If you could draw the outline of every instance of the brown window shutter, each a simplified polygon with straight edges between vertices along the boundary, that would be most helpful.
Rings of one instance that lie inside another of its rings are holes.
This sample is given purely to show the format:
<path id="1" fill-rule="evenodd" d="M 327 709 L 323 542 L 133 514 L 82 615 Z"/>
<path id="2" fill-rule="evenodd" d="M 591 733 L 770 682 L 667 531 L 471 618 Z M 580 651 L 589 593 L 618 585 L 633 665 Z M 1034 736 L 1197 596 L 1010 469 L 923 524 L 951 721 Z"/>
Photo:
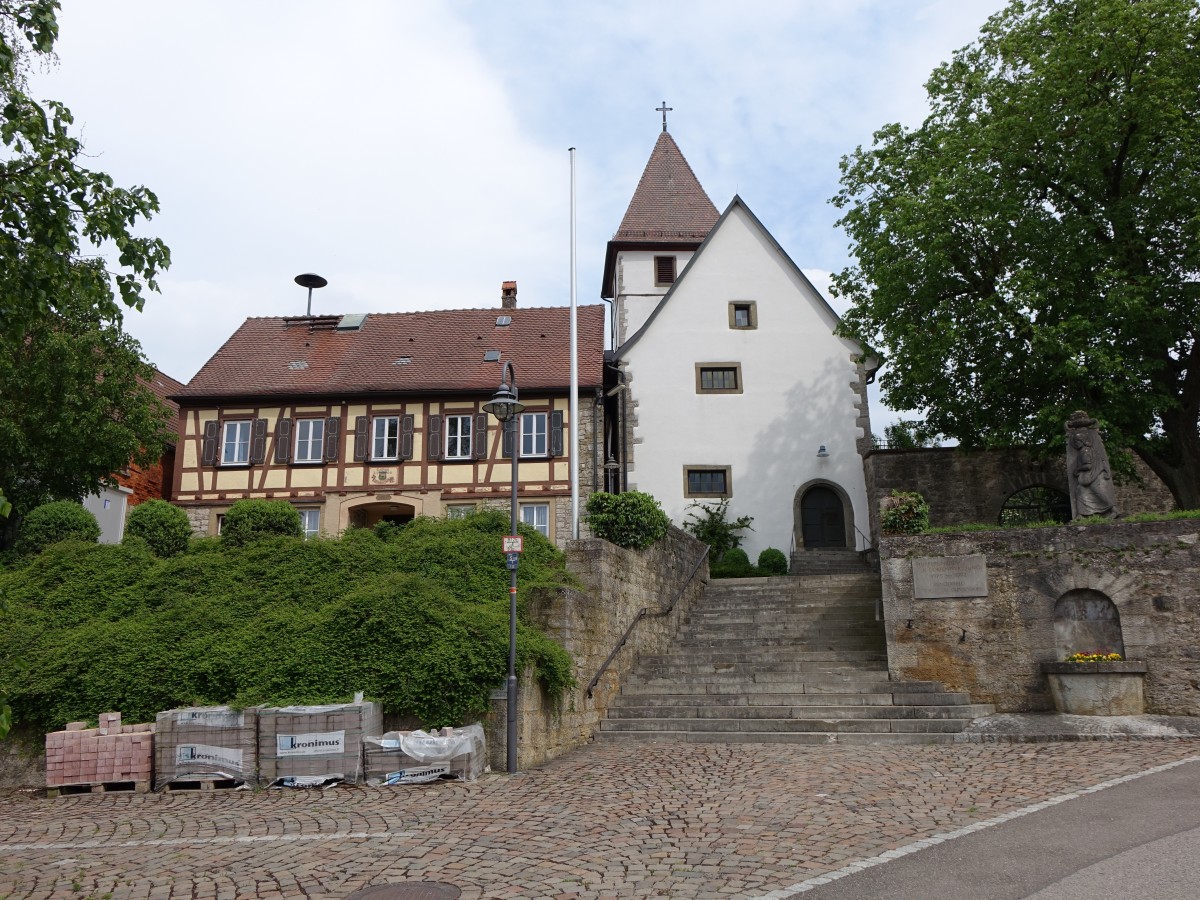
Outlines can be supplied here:
<path id="1" fill-rule="evenodd" d="M 514 416 L 502 423 L 502 458 L 511 458 L 513 454 L 513 435 L 520 427 L 520 416 Z"/>
<path id="2" fill-rule="evenodd" d="M 326 421 L 324 456 L 325 461 L 330 462 L 336 462 L 339 457 L 340 431 L 340 417 L 329 417 Z"/>
<path id="3" fill-rule="evenodd" d="M 472 443 L 473 455 L 475 459 L 486 459 L 488 455 L 487 440 L 487 432 L 488 414 L 484 413 L 477 413 L 474 418 L 474 422 L 472 438 Z"/>
<path id="4" fill-rule="evenodd" d="M 355 421 L 355 430 L 353 456 L 353 460 L 359 462 L 364 461 L 369 457 L 370 439 L 369 431 L 370 423 L 369 416 L 356 416 Z"/>
<path id="5" fill-rule="evenodd" d="M 275 464 L 287 464 L 291 458 L 292 430 L 292 420 L 288 418 L 280 418 L 277 423 L 275 431 L 274 460 Z"/>
<path id="6" fill-rule="evenodd" d="M 673 283 L 676 279 L 676 257 L 672 256 L 655 256 L 655 279 L 657 285 L 668 285 Z"/>
<path id="7" fill-rule="evenodd" d="M 428 423 L 426 431 L 427 458 L 431 460 L 438 460 L 442 458 L 443 450 L 442 425 L 442 415 L 428 416 Z"/>
<path id="8" fill-rule="evenodd" d="M 413 415 L 403 415 L 400 421 L 400 458 L 403 460 L 412 460 L 414 451 L 414 422 L 415 420 Z"/>
<path id="9" fill-rule="evenodd" d="M 561 410 L 551 412 L 549 426 L 548 443 L 549 455 L 552 457 L 559 457 L 563 456 L 564 443 L 563 438 L 563 414 Z"/>
<path id="10" fill-rule="evenodd" d="M 203 425 L 203 435 L 201 459 L 204 466 L 213 466 L 217 463 L 220 428 L 220 422 L 216 420 L 206 420 Z"/>
<path id="11" fill-rule="evenodd" d="M 249 463 L 253 465 L 262 465 L 265 460 L 265 451 L 268 422 L 264 417 L 253 420 Z"/>

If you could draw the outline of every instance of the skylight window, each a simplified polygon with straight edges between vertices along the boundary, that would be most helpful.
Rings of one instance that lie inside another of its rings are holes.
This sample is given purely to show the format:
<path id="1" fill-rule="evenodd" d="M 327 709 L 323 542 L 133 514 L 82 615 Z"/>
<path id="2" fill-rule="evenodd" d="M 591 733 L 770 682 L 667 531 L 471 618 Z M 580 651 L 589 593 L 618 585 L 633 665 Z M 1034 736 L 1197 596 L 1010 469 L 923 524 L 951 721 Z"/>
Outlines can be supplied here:
<path id="1" fill-rule="evenodd" d="M 501 357 L 501 351 L 497 350 L 489 350 L 485 352 L 484 359 L 485 362 L 492 362 L 499 361 Z"/>
<path id="2" fill-rule="evenodd" d="M 309 368 L 309 364 L 305 361 L 293 361 L 288 364 L 288 368 L 295 371 L 304 370 Z"/>
<path id="3" fill-rule="evenodd" d="M 503 327 L 512 324 L 512 317 L 509 315 L 499 315 L 496 320 L 496 327 Z"/>
<path id="4" fill-rule="evenodd" d="M 412 361 L 412 357 L 408 356 L 402 356 L 393 361 L 393 365 L 402 366 L 409 365 Z"/>

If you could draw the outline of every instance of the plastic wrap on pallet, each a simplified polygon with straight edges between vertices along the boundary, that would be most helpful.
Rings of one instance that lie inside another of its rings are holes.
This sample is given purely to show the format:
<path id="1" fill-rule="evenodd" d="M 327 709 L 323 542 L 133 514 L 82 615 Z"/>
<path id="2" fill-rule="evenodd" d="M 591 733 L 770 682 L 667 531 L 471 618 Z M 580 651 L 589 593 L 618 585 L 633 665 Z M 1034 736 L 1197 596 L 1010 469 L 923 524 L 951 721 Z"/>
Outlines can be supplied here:
<path id="1" fill-rule="evenodd" d="M 238 781 L 254 786 L 257 776 L 257 708 L 236 709 L 226 706 L 181 708 L 158 713 L 155 749 L 155 789 L 159 790 L 171 782 L 207 779 L 225 779 Z"/>
<path id="2" fill-rule="evenodd" d="M 340 779 L 348 783 L 359 783 L 363 778 L 363 736 L 382 732 L 382 708 L 376 701 L 318 706 L 297 706 L 259 709 L 259 779 L 263 784 L 304 783 L 316 778 Z"/>
<path id="3" fill-rule="evenodd" d="M 99 728 L 87 728 L 84 722 L 69 723 L 64 731 L 47 733 L 45 737 L 46 757 L 46 782 L 48 788 L 125 783 L 149 786 L 153 761 L 152 746 L 155 727 L 153 723 L 122 725 L 119 713 L 101 713 Z"/>
<path id="4" fill-rule="evenodd" d="M 473 781 L 483 773 L 486 763 L 485 740 L 482 725 L 478 723 L 462 728 L 446 728 L 439 732 L 389 732 L 381 736 L 365 736 L 367 782 L 374 785 L 418 784 L 431 782 L 447 777 Z"/>

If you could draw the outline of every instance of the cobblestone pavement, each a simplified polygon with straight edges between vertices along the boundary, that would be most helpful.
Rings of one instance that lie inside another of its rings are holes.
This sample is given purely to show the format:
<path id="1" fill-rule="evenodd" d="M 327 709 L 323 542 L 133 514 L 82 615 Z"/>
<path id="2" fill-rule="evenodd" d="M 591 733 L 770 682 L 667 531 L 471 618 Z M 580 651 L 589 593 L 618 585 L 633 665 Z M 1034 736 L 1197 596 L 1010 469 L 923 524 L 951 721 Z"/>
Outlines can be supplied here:
<path id="1" fill-rule="evenodd" d="M 877 747 L 691 744 L 593 745 L 519 777 L 488 776 L 473 784 L 446 783 L 412 788 L 345 787 L 247 792 L 75 795 L 52 800 L 23 793 L 0 798 L 0 898 L 340 898 L 369 885 L 409 880 L 451 882 L 468 898 L 756 897 L 901 846 L 1079 789 L 1200 754 L 1200 740 L 1151 741 Z"/>

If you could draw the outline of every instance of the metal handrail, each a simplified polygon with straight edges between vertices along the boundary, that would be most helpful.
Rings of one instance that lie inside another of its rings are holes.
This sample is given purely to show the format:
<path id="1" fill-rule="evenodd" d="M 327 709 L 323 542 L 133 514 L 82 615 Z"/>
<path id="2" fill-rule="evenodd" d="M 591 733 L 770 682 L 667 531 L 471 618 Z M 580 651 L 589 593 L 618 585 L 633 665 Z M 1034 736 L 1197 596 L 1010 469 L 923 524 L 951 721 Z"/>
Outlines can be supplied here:
<path id="1" fill-rule="evenodd" d="M 869 551 L 873 549 L 873 545 L 867 535 L 862 532 L 856 525 L 853 525 L 855 532 L 863 539 L 864 551 Z"/>
<path id="2" fill-rule="evenodd" d="M 670 614 L 688 586 L 695 577 L 701 565 L 707 557 L 710 548 L 706 546 L 698 558 L 689 575 L 684 581 L 670 603 L 664 608 L 653 610 L 646 608 L 641 608 L 596 674 L 589 683 L 586 692 L 588 698 L 592 698 L 594 689 L 605 672 L 627 641 L 637 623 L 647 616 L 662 616 Z"/>

